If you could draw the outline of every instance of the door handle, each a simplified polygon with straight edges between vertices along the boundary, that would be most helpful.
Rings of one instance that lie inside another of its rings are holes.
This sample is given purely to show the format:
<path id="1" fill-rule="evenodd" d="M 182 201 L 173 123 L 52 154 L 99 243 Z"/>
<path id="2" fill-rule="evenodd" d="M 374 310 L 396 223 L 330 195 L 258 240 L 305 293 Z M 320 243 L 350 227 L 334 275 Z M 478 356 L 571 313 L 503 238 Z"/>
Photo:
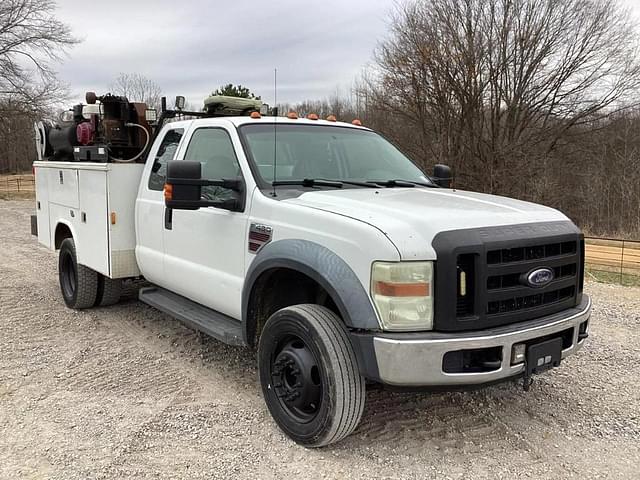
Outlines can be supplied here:
<path id="1" fill-rule="evenodd" d="M 164 225 L 165 229 L 170 230 L 172 230 L 172 213 L 173 209 L 171 208 L 165 207 L 164 218 Z"/>

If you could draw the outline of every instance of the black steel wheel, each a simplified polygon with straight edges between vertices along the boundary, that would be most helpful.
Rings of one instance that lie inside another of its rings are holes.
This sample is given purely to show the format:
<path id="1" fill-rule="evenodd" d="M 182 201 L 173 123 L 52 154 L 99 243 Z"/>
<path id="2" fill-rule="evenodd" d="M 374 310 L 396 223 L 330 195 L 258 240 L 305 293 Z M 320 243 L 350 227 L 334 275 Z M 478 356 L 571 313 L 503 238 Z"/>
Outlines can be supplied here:
<path id="1" fill-rule="evenodd" d="M 267 322 L 261 334 L 258 350 L 260 378 L 265 401 L 276 423 L 294 441 L 308 447 L 321 447 L 338 441 L 349 435 L 359 423 L 364 406 L 365 392 L 364 378 L 360 375 L 355 355 L 342 322 L 333 312 L 322 306 L 307 304 L 284 308 L 275 313 Z"/>
<path id="2" fill-rule="evenodd" d="M 78 264 L 74 240 L 70 237 L 62 241 L 59 256 L 59 281 L 62 295 L 66 305 L 71 308 L 79 309 L 92 307 L 96 301 L 98 286 L 98 274 L 86 266 Z"/>
<path id="3" fill-rule="evenodd" d="M 318 361 L 309 347 L 303 340 L 296 336 L 291 336 L 280 343 L 270 363 L 270 373 L 272 384 L 282 408 L 300 423 L 310 422 L 318 413 L 322 399 L 322 382 L 318 365 Z"/>

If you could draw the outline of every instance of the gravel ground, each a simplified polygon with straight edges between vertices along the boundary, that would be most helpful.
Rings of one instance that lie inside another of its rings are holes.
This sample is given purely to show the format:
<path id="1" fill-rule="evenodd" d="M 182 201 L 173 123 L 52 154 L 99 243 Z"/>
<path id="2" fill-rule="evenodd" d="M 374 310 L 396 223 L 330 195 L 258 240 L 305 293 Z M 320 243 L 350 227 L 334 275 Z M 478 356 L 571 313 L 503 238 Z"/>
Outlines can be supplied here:
<path id="1" fill-rule="evenodd" d="M 58 290 L 55 254 L 38 245 L 29 234 L 29 218 L 34 202 L 0 200 L 0 478 L 54 478 L 65 479 L 122 478 L 488 478 L 640 478 L 640 289 L 590 283 L 586 289 L 594 298 L 591 336 L 584 350 L 563 362 L 562 367 L 539 377 L 528 394 L 516 383 L 507 383 L 471 392 L 428 394 L 395 394 L 372 388 L 367 392 L 367 404 L 361 426 L 342 443 L 319 450 L 307 450 L 296 445 L 280 432 L 265 409 L 257 379 L 255 354 L 249 350 L 230 347 L 199 335 L 170 318 L 136 301 L 133 293 L 117 306 L 78 312 L 65 308 Z"/>

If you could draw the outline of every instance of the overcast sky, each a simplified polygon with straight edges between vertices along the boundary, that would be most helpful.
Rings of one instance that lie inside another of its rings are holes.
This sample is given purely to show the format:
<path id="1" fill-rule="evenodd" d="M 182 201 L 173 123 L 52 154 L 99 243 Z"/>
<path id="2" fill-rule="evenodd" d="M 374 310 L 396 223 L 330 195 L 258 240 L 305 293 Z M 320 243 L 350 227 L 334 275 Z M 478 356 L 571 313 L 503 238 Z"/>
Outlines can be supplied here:
<path id="1" fill-rule="evenodd" d="M 225 83 L 239 83 L 248 87 L 268 103 L 273 103 L 273 69 L 278 68 L 278 103 L 330 96 L 339 86 L 346 94 L 352 81 L 371 59 L 374 48 L 386 33 L 388 14 L 394 3 L 389 0 L 331 0 L 313 1 L 291 0 L 237 0 L 231 1 L 209 0 L 112 0 L 101 2 L 93 0 L 58 0 L 58 18 L 71 26 L 73 33 L 83 41 L 69 52 L 69 56 L 59 68 L 60 78 L 71 86 L 75 101 L 81 100 L 88 89 L 105 94 L 110 83 L 118 73 L 141 73 L 159 84 L 167 96 L 184 95 L 197 107 L 212 90 Z"/>

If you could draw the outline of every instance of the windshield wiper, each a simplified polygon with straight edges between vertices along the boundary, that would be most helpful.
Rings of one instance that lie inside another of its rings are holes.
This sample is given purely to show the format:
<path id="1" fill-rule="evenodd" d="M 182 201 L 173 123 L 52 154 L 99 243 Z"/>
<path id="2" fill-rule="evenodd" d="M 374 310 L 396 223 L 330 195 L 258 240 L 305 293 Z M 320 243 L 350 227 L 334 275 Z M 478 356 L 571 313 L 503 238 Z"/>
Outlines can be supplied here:
<path id="1" fill-rule="evenodd" d="M 272 182 L 272 186 L 293 186 L 300 185 L 306 187 L 325 186 L 329 187 L 342 188 L 344 183 L 340 181 L 307 178 L 300 180 L 278 180 Z"/>
<path id="2" fill-rule="evenodd" d="M 375 183 L 363 181 L 344 180 L 324 179 L 316 179 L 320 181 L 337 182 L 349 185 L 366 187 L 371 188 L 377 188 L 377 185 Z"/>
<path id="3" fill-rule="evenodd" d="M 436 186 L 426 183 L 407 180 L 397 179 L 391 179 L 393 180 L 377 181 L 370 181 L 368 182 L 390 188 L 395 187 L 409 187 L 420 186 L 432 188 Z"/>

